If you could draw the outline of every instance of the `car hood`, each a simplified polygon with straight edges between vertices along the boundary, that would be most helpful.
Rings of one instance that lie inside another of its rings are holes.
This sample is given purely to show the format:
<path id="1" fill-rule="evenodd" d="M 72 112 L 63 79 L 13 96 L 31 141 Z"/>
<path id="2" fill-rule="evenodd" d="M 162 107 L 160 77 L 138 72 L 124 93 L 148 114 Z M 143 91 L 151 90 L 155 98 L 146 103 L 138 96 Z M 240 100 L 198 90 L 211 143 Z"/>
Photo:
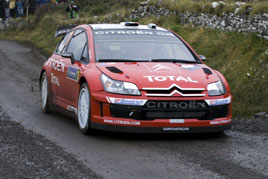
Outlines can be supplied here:
<path id="1" fill-rule="evenodd" d="M 163 62 L 159 63 L 151 62 L 122 62 L 118 63 L 97 63 L 96 66 L 105 74 L 111 78 L 115 80 L 126 81 L 134 83 L 137 85 L 139 89 L 146 88 L 168 88 L 172 86 L 172 85 L 176 85 L 182 88 L 202 88 L 206 89 L 207 84 L 218 81 L 219 79 L 218 75 L 210 68 L 204 64 L 194 64 L 172 63 L 167 63 Z"/>

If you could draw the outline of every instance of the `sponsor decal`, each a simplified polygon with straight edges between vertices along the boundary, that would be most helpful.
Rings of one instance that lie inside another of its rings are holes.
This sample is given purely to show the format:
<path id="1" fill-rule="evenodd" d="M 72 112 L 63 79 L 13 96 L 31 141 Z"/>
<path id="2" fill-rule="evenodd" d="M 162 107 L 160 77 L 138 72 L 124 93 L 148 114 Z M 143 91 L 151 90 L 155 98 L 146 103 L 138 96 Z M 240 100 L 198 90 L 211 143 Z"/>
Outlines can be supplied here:
<path id="1" fill-rule="evenodd" d="M 159 64 L 158 64 L 154 66 L 153 65 L 152 70 L 153 72 L 160 71 L 167 71 L 165 70 L 172 71 L 178 71 L 168 66 L 163 65 Z"/>
<path id="2" fill-rule="evenodd" d="M 148 76 L 143 76 L 143 77 L 148 79 L 149 82 L 155 82 L 153 81 L 163 82 L 168 80 L 171 81 L 183 81 L 191 83 L 197 83 L 199 82 L 194 80 L 190 77 L 174 76 L 159 76 L 152 75 Z"/>
<path id="3" fill-rule="evenodd" d="M 51 75 L 51 83 L 56 85 L 59 86 L 60 86 L 59 79 L 60 78 L 56 77 L 52 72 Z"/>
<path id="4" fill-rule="evenodd" d="M 169 127 L 165 127 L 164 126 L 163 131 L 189 131 L 189 128 L 187 127 L 174 127 L 176 128 Z"/>
<path id="5" fill-rule="evenodd" d="M 231 102 L 231 97 L 227 97 L 229 98 L 219 99 L 205 100 L 208 105 L 211 106 L 224 105 L 232 103 Z"/>
<path id="6" fill-rule="evenodd" d="M 200 66 L 196 65 L 181 65 L 181 68 L 188 70 L 193 71 L 200 68 Z"/>
<path id="7" fill-rule="evenodd" d="M 104 123 L 115 124 L 130 125 L 136 125 L 136 126 L 140 125 L 140 122 L 136 121 L 130 121 L 116 120 L 112 120 L 104 119 Z"/>
<path id="8" fill-rule="evenodd" d="M 77 68 L 70 66 L 68 67 L 67 78 L 77 81 L 78 81 L 79 77 L 80 70 Z"/>
<path id="9" fill-rule="evenodd" d="M 166 70 L 171 71 L 169 70 L 173 71 L 172 70 L 176 71 L 174 69 L 167 66 L 161 65 L 159 64 L 152 67 L 152 68 L 154 72 L 159 71 L 165 70 L 164 71 Z"/>
<path id="10" fill-rule="evenodd" d="M 202 111 L 203 112 L 184 112 L 180 114 L 182 116 L 180 117 L 187 118 L 200 118 L 205 116 L 206 112 Z"/>
<path id="11" fill-rule="evenodd" d="M 170 32 L 166 32 L 154 31 L 147 31 L 143 30 L 145 31 L 139 30 L 107 30 L 103 31 L 95 31 L 94 34 L 97 35 L 151 35 L 168 36 L 173 36 L 175 35 Z"/>
<path id="12" fill-rule="evenodd" d="M 175 114 L 176 116 L 174 117 L 181 118 L 185 118 L 189 119 L 189 118 L 193 119 L 202 118 L 206 115 L 206 112 L 205 111 L 197 112 L 188 112 L 182 111 L 184 112 L 176 112 Z"/>
<path id="13" fill-rule="evenodd" d="M 145 106 L 151 109 L 202 109 L 206 108 L 206 103 L 203 101 L 148 101 Z"/>
<path id="14" fill-rule="evenodd" d="M 170 123 L 184 123 L 184 119 L 170 119 Z"/>
<path id="15" fill-rule="evenodd" d="M 143 106 L 147 101 L 148 100 L 134 99 L 130 99 L 118 98 L 106 97 L 108 102 L 114 104 L 130 105 L 141 106 Z"/>
<path id="16" fill-rule="evenodd" d="M 231 122 L 231 119 L 226 119 L 228 120 L 215 121 L 211 121 L 210 124 L 213 125 L 219 124 L 223 124 Z"/>
<path id="17" fill-rule="evenodd" d="M 65 65 L 62 61 L 56 60 L 52 58 L 50 58 L 48 63 L 49 67 L 50 67 L 55 70 L 62 72 L 64 72 Z"/>
<path id="18" fill-rule="evenodd" d="M 160 72 L 164 71 L 162 72 L 171 71 L 175 71 L 181 73 L 180 69 L 179 68 L 175 68 L 175 66 L 170 66 L 159 64 L 155 65 L 151 67 L 145 64 L 143 64 L 149 71 L 153 73 L 156 72 L 160 71 Z"/>

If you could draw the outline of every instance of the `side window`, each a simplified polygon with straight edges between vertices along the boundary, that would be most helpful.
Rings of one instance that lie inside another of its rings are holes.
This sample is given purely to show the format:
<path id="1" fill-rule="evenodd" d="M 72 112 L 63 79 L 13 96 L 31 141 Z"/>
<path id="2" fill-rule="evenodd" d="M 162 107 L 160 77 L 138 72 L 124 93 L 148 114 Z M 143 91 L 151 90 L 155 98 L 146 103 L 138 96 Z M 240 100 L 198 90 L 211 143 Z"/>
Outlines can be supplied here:
<path id="1" fill-rule="evenodd" d="M 57 53 L 61 53 L 66 46 L 66 44 L 68 41 L 70 37 L 70 34 L 72 33 L 69 33 L 66 35 L 65 36 L 61 41 L 57 47 L 55 51 Z"/>
<path id="2" fill-rule="evenodd" d="M 67 52 L 69 52 L 73 53 L 74 57 L 75 60 L 80 61 L 81 61 L 83 51 L 87 43 L 87 37 L 84 31 L 80 30 L 76 30 L 76 33 L 75 31 L 74 35 L 71 40 L 68 47 Z"/>
<path id="3" fill-rule="evenodd" d="M 83 31 L 80 29 L 79 29 L 75 31 L 74 36 L 76 36 L 82 33 Z"/>
<path id="4" fill-rule="evenodd" d="M 81 61 L 87 63 L 88 61 L 88 45 L 86 44 L 83 51 L 81 59 Z"/>

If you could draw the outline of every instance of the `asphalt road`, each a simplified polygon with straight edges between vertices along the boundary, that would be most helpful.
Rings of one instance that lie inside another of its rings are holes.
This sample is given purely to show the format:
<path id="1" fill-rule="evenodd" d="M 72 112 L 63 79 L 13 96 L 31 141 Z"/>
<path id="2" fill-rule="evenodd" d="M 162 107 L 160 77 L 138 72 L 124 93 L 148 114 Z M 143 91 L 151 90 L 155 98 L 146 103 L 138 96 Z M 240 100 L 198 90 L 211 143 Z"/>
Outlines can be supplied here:
<path id="1" fill-rule="evenodd" d="M 220 135 L 199 134 L 191 135 L 159 135 L 127 134 L 104 132 L 99 132 L 94 135 L 88 136 L 82 135 L 79 131 L 76 121 L 59 113 L 47 114 L 42 113 L 40 108 L 38 80 L 41 67 L 46 58 L 28 45 L 7 41 L 0 41 L 0 178 L 102 178 L 113 179 L 182 178 L 258 178 L 263 179 L 268 177 L 268 118 L 259 119 L 255 118 L 249 119 L 234 119 L 233 129 Z"/>

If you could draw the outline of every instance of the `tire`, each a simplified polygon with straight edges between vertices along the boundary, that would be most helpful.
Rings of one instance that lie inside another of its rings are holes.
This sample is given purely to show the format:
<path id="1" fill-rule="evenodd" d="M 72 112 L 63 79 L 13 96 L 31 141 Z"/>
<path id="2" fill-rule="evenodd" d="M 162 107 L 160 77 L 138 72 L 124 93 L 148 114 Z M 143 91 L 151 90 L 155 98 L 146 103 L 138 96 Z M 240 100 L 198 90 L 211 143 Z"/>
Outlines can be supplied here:
<path id="1" fill-rule="evenodd" d="M 50 111 L 49 97 L 48 88 L 48 84 L 46 72 L 45 71 L 42 75 L 40 85 L 40 90 L 41 104 L 41 108 L 44 113 L 49 113 Z"/>
<path id="2" fill-rule="evenodd" d="M 91 112 L 90 114 L 91 109 L 90 94 L 90 92 L 87 83 L 83 83 L 80 88 L 79 96 L 78 101 L 78 106 L 77 115 L 79 127 L 80 131 L 84 134 L 88 134 L 92 132 L 91 126 L 91 122 L 90 117 L 91 119 Z"/>

